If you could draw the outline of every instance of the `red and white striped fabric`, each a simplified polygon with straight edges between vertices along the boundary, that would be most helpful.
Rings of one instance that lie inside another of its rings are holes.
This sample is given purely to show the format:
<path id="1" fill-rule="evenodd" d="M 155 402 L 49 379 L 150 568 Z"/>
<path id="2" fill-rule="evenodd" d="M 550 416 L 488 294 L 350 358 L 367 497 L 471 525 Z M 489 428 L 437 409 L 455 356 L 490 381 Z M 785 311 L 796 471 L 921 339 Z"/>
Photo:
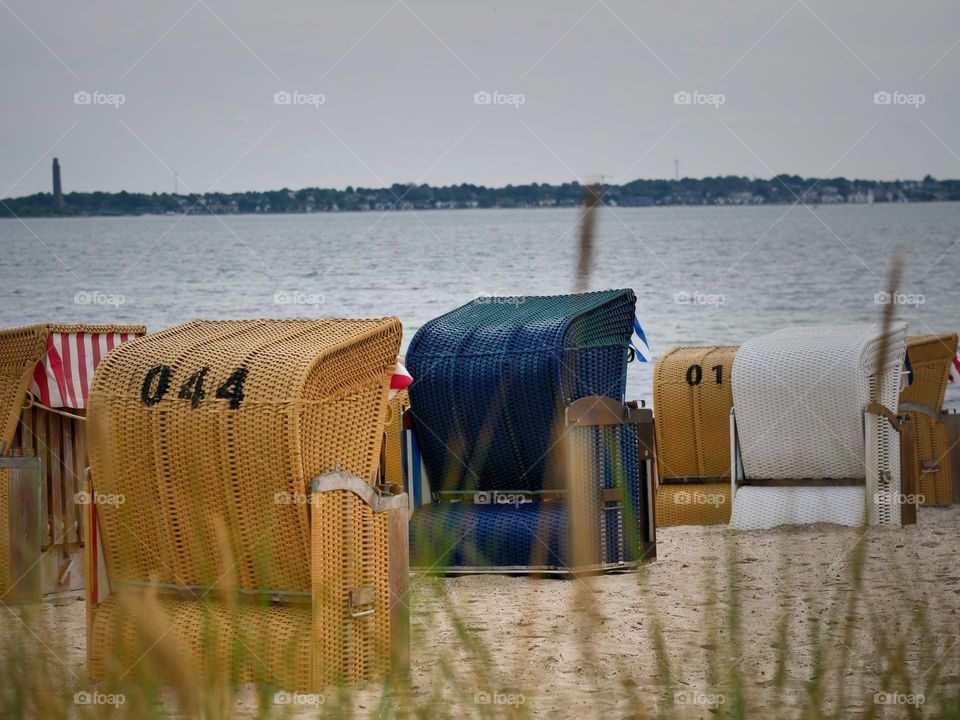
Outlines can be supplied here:
<path id="1" fill-rule="evenodd" d="M 115 347 L 138 336 L 132 333 L 49 333 L 46 353 L 36 367 L 29 389 L 39 402 L 50 407 L 81 409 L 85 408 L 88 392 L 96 368 L 104 356 Z"/>
<path id="2" fill-rule="evenodd" d="M 948 378 L 950 382 L 955 383 L 960 381 L 960 353 L 959 353 L 953 357 Z"/>

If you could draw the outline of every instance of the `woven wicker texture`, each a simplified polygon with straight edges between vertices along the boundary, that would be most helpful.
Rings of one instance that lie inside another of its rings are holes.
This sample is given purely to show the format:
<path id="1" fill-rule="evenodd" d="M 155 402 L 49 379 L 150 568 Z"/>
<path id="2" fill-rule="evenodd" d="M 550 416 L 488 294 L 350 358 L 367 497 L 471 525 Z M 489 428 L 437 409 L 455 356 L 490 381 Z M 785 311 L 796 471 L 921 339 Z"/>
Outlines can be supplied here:
<path id="1" fill-rule="evenodd" d="M 4 330 L 0 333 L 0 413 L 2 417 L 1 441 L 9 446 L 15 434 L 29 383 L 35 368 L 45 352 L 47 333 L 44 324 Z"/>
<path id="2" fill-rule="evenodd" d="M 881 368 L 877 356 L 881 338 L 880 325 L 792 328 L 779 331 L 744 343 L 734 358 L 732 382 L 738 432 L 745 476 L 752 479 L 863 478 L 865 465 L 863 414 L 880 373 L 885 377 L 878 401 L 888 408 L 896 407 L 905 348 L 906 324 L 896 322 L 890 331 L 887 364 Z M 899 468 L 899 452 L 894 430 L 885 425 L 889 432 L 880 430 L 882 443 L 889 449 L 890 466 Z"/>
<path id="3" fill-rule="evenodd" d="M 937 415 L 942 409 L 952 359 L 956 354 L 958 339 L 956 334 L 939 335 L 913 336 L 907 338 L 907 349 L 914 375 L 913 384 L 903 388 L 900 394 L 900 402 L 922 405 Z M 946 428 L 922 413 L 914 412 L 912 416 L 915 423 L 915 456 L 917 468 L 917 493 L 926 505 L 949 504 L 955 501 L 952 484 L 952 467 Z"/>
<path id="4" fill-rule="evenodd" d="M 725 524 L 729 522 L 731 510 L 731 483 L 728 481 L 708 483 L 661 484 L 656 489 L 656 519 L 658 527 L 685 525 L 708 525 Z"/>
<path id="5" fill-rule="evenodd" d="M 389 380 L 400 344 L 401 325 L 394 317 L 380 320 L 197 321 L 159 332 L 118 348 L 99 365 L 90 393 L 90 462 L 97 492 L 124 498 L 122 502 L 97 507 L 110 581 L 157 581 L 177 585 L 212 585 L 229 569 L 243 589 L 310 590 L 307 483 L 315 476 L 337 467 L 370 481 L 378 469 Z M 218 539 L 218 527 L 227 534 L 231 563 Z"/>
<path id="6" fill-rule="evenodd" d="M 737 491 L 730 522 L 731 527 L 740 530 L 757 530 L 792 524 L 832 523 L 854 527 L 862 525 L 864 521 L 864 489 L 860 487 L 775 487 L 741 486 Z"/>
<path id="7" fill-rule="evenodd" d="M 659 478 L 664 481 L 673 478 L 729 478 L 730 462 L 729 412 L 733 404 L 731 373 L 737 346 L 674 347 L 658 357 L 654 368 L 653 397 Z M 659 516 L 657 524 L 664 524 Z"/>
<path id="8" fill-rule="evenodd" d="M 407 390 L 401 390 L 389 401 L 387 422 L 385 427 L 384 452 L 384 481 L 403 487 L 403 465 L 402 450 L 403 438 L 401 421 L 404 408 L 409 406 L 409 398 Z"/>
<path id="9" fill-rule="evenodd" d="M 169 682 L 176 672 L 208 672 L 212 669 L 237 682 L 257 682 L 296 691 L 313 692 L 311 643 L 312 619 L 309 606 L 266 606 L 232 605 L 208 599 L 204 601 L 159 599 L 146 606 L 134 595 L 125 603 L 115 594 L 99 606 L 94 617 L 89 662 L 91 678 L 96 681 L 123 676 L 137 666 Z M 184 664 L 177 668 L 169 661 L 174 656 Z M 148 616 L 143 607 L 150 609 Z"/>
<path id="10" fill-rule="evenodd" d="M 913 336 L 907 337 L 907 351 L 914 376 L 913 383 L 903 388 L 899 397 L 901 403 L 913 403 L 925 405 L 938 414 L 942 409 L 952 358 L 956 355 L 958 342 L 957 333 L 938 335 Z"/>
<path id="11" fill-rule="evenodd" d="M 952 478 L 952 464 L 948 428 L 944 423 L 938 422 L 920 413 L 910 413 L 915 425 L 915 444 L 917 488 L 916 492 L 923 505 L 946 505 L 955 502 Z"/>
<path id="12" fill-rule="evenodd" d="M 411 566 L 436 571 L 466 567 L 483 568 L 564 568 L 567 564 L 567 512 L 563 502 L 533 502 L 521 504 L 476 504 L 465 502 L 442 501 L 422 506 L 415 511 L 410 522 Z"/>
<path id="13" fill-rule="evenodd" d="M 636 296 L 630 289 L 563 296 L 495 298 L 474 301 L 425 324 L 411 340 L 405 363 L 415 379 L 409 390 L 415 430 L 433 490 L 539 490 L 545 487 L 562 487 L 563 478 L 557 476 L 558 458 L 554 435 L 562 424 L 562 409 L 573 400 L 590 395 L 605 395 L 622 402 L 625 388 L 628 343 L 631 333 Z"/>
<path id="14" fill-rule="evenodd" d="M 391 643 L 396 603 L 404 601 L 392 595 L 393 583 L 405 584 L 407 565 L 392 566 L 389 519 L 394 509 L 405 519 L 405 498 L 384 499 L 361 480 L 334 472 L 315 479 L 310 501 L 313 521 L 311 526 L 312 582 L 310 592 L 288 597 L 295 605 L 273 605 L 270 592 L 237 597 L 229 580 L 218 588 L 180 588 L 180 597 L 169 597 L 169 588 L 161 588 L 161 597 L 154 597 L 150 585 L 122 583 L 94 610 L 88 656 L 93 680 L 126 675 L 136 665 L 152 677 L 167 679 L 201 672 L 213 682 L 254 682 L 302 692 L 317 692 L 328 686 L 381 676 L 391 670 L 394 650 L 407 651 Z M 359 604 L 353 601 L 356 592 L 368 593 Z M 406 523 L 396 528 L 406 538 Z M 329 480 L 338 487 L 324 489 Z"/>
<path id="15" fill-rule="evenodd" d="M 385 513 L 376 513 L 353 493 L 345 490 L 313 494 L 312 508 L 316 518 L 322 519 L 312 535 L 312 577 L 314 661 L 313 675 L 317 686 L 338 682 L 350 682 L 386 674 L 390 665 L 390 625 L 389 556 L 387 520 Z M 346 600 L 350 591 L 359 588 L 373 588 L 375 613 L 361 618 L 351 618 Z"/>

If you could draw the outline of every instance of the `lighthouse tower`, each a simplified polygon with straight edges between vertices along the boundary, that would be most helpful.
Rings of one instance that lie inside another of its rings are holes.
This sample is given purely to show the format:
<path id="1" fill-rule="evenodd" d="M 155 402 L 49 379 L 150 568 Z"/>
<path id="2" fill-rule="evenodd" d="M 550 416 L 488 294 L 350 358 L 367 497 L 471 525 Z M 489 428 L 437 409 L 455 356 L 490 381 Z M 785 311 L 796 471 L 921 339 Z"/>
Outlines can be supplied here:
<path id="1" fill-rule="evenodd" d="M 60 166 L 57 158 L 53 158 L 52 174 L 53 180 L 53 207 L 57 209 L 62 209 L 64 206 L 64 202 L 62 190 L 61 179 Z"/>

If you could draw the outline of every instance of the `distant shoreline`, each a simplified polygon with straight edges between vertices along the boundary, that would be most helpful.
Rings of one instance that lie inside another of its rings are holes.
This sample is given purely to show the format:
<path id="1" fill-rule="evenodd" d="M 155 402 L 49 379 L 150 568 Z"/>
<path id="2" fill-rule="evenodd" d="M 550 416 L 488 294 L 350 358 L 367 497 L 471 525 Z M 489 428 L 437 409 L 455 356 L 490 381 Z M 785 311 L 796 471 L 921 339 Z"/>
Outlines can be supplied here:
<path id="1" fill-rule="evenodd" d="M 329 210 L 308 212 L 303 211 L 211 213 L 207 212 L 171 213 L 134 212 L 128 213 L 20 215 L 16 216 L 0 212 L 0 221 L 8 221 L 17 222 L 21 219 L 62 220 L 83 219 L 188 217 L 268 217 L 330 215 L 346 215 L 411 212 L 416 213 L 453 212 L 469 210 L 499 212 L 570 210 L 580 209 L 581 205 L 568 206 L 536 207 L 532 206 L 522 207 L 432 208 L 403 208 L 372 210 L 362 209 Z M 669 204 L 650 206 L 604 206 L 615 209 L 642 210 L 652 210 L 674 208 L 699 209 L 719 209 L 777 207 L 789 206 L 793 204 L 784 202 L 749 205 L 733 205 L 707 204 L 697 205 Z M 884 202 L 871 205 L 860 203 L 838 203 L 832 204 L 800 203 L 796 205 L 818 208 L 825 207 L 840 208 L 906 206 L 954 204 L 960 200 L 933 200 L 929 201 Z"/>
<path id="2" fill-rule="evenodd" d="M 482 209 L 575 208 L 583 202 L 585 187 L 577 182 L 558 185 L 534 184 L 496 188 L 467 184 L 438 187 L 414 184 L 395 184 L 387 188 L 347 188 L 343 190 L 315 188 L 253 192 L 187 194 L 108 192 L 66 193 L 55 203 L 52 192 L 0 200 L 0 216 L 9 218 L 202 215 L 295 214 Z M 665 180 L 637 180 L 621 185 L 607 185 L 602 188 L 603 203 L 612 207 L 627 207 L 804 205 L 809 206 L 945 202 L 960 201 L 960 180 L 938 180 L 929 176 L 919 180 L 896 180 L 892 181 L 802 178 L 798 176 L 781 175 L 769 180 L 733 176 L 716 178 Z"/>

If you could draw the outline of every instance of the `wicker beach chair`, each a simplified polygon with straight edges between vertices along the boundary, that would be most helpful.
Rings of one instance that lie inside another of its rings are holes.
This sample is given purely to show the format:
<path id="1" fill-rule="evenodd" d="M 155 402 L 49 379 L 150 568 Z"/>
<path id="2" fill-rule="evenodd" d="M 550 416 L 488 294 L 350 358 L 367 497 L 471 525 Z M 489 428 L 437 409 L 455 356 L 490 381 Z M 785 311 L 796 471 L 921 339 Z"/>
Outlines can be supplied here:
<path id="1" fill-rule="evenodd" d="M 958 334 L 912 336 L 907 339 L 907 351 L 913 374 L 913 382 L 900 392 L 900 411 L 909 413 L 915 425 L 915 456 L 917 479 L 917 496 L 920 504 L 943 505 L 955 502 L 954 481 L 958 468 L 953 467 L 950 417 L 941 415 L 948 377 L 952 361 L 957 352 Z"/>
<path id="2" fill-rule="evenodd" d="M 736 354 L 732 376 L 733 399 L 732 500 L 731 528 L 744 529 L 768 528 L 781 524 L 830 522 L 848 525 L 901 524 L 908 510 L 901 500 L 913 477 L 901 467 L 901 442 L 894 424 L 900 423 L 889 409 L 896 407 L 904 358 L 907 325 L 895 322 L 884 340 L 879 325 L 796 328 L 783 330 L 746 342 Z M 877 355 L 884 342 L 887 348 L 885 364 Z M 879 391 L 875 405 L 870 395 Z"/>
<path id="3" fill-rule="evenodd" d="M 673 347 L 658 357 L 654 369 L 653 388 L 658 470 L 656 498 L 656 515 L 658 526 L 727 524 L 730 516 L 730 454 L 729 415 L 733 404 L 731 373 L 737 346 Z"/>
<path id="4" fill-rule="evenodd" d="M 405 359 L 415 381 L 409 389 L 411 408 L 408 413 L 433 500 L 416 508 L 411 521 L 412 562 L 416 567 L 446 572 L 568 572 L 572 570 L 629 568 L 655 555 L 652 497 L 653 436 L 651 411 L 623 405 L 629 340 L 632 334 L 635 297 L 631 290 L 565 296 L 482 299 L 426 323 L 412 340 Z M 578 547 L 570 543 L 582 530 L 590 540 Z M 412 457 L 406 466 L 416 469 L 420 464 Z"/>
<path id="5" fill-rule="evenodd" d="M 390 377 L 400 343 L 401 325 L 394 317 L 378 320 L 197 321 L 154 334 L 111 353 L 96 374 L 90 398 L 91 500 L 87 558 L 91 577 L 107 577 L 88 589 L 88 657 L 93 679 L 104 679 L 135 664 L 155 662 L 160 675 L 170 674 L 159 656 L 176 657 L 193 672 L 217 672 L 234 682 L 252 681 L 298 691 L 315 692 L 326 685 L 379 676 L 407 665 L 407 622 L 404 607 L 407 567 L 407 499 L 373 485 L 378 475 Z"/>
<path id="6" fill-rule="evenodd" d="M 81 489 L 86 459 L 86 425 L 84 416 L 89 383 L 101 359 L 116 346 L 146 333 L 141 325 L 54 324 L 50 323 L 0 330 L 0 475 L 0 602 L 39 600 L 42 594 L 83 588 L 81 511 L 74 498 Z"/>

